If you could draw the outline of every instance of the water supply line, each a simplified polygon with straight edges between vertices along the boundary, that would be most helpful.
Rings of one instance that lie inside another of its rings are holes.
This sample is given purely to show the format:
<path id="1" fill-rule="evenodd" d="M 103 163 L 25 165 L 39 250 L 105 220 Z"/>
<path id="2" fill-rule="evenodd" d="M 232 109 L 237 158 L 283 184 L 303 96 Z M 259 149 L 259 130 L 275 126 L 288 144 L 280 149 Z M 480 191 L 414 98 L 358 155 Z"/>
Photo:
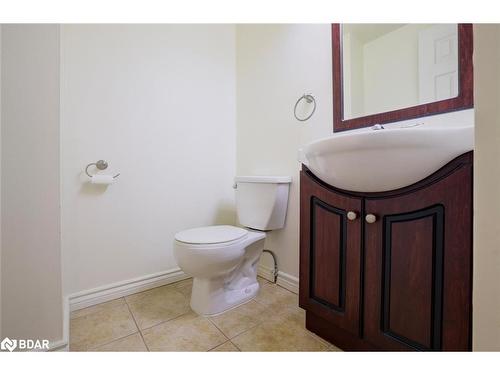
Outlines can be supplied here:
<path id="1" fill-rule="evenodd" d="M 274 262 L 274 268 L 272 272 L 272 276 L 274 277 L 274 282 L 276 285 L 278 274 L 278 269 L 277 258 L 274 252 L 270 250 L 266 249 L 264 249 L 263 252 L 267 252 L 267 253 L 271 254 L 272 257 Z"/>

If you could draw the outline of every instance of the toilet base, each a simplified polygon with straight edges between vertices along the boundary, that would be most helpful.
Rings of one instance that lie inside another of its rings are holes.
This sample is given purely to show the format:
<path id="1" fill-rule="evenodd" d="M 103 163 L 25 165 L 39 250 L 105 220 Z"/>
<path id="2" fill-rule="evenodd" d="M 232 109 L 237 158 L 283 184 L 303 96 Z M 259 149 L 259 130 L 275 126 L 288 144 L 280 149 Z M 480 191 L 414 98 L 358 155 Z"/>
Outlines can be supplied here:
<path id="1" fill-rule="evenodd" d="M 229 283 L 225 282 L 224 278 L 218 279 L 204 279 L 194 278 L 191 300 L 191 308 L 198 314 L 205 317 L 218 315 L 252 300 L 257 294 L 260 288 L 259 284 L 256 280 L 246 280 L 247 282 L 242 284 L 245 286 L 235 288 Z"/>
<path id="2" fill-rule="evenodd" d="M 265 233 L 257 231 L 249 230 L 247 236 L 240 242 L 224 247 L 213 249 L 205 249 L 195 252 L 191 246 L 190 257 L 184 257 L 191 262 L 180 262 L 180 266 L 188 273 L 191 268 L 193 277 L 193 283 L 191 299 L 191 309 L 201 316 L 211 316 L 220 314 L 249 301 L 256 296 L 260 288 L 257 278 L 257 271 L 258 263 L 264 247 Z M 177 244 L 177 256 L 188 253 L 186 249 Z M 195 260 L 199 268 L 192 268 L 192 266 Z"/>

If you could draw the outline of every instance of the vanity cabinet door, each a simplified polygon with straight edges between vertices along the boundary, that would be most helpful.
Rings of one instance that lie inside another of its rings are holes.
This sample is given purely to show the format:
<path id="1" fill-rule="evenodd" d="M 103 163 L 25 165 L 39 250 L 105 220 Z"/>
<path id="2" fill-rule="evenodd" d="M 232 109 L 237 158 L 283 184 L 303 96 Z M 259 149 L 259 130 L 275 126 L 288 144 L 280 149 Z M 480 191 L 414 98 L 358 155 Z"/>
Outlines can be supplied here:
<path id="1" fill-rule="evenodd" d="M 385 350 L 443 350 L 462 351 L 471 349 L 471 322 L 472 228 L 472 164 L 464 164 L 452 173 L 432 184 L 412 192 L 390 198 L 366 199 L 365 212 L 374 216 L 365 218 L 364 326 L 364 337 L 375 346 Z"/>
<path id="2" fill-rule="evenodd" d="M 361 218 L 362 200 L 339 194 L 325 188 L 312 179 L 307 173 L 301 171 L 300 194 L 300 292 L 299 296 L 300 306 L 311 313 L 355 335 L 359 334 L 360 285 L 361 271 Z"/>

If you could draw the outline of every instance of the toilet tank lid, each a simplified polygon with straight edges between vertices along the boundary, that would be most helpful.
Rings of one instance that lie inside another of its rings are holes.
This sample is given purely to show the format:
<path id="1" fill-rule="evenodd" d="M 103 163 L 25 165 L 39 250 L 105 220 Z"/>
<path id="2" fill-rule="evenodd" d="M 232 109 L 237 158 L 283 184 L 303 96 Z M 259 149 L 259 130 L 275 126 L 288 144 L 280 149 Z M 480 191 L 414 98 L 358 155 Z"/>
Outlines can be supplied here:
<path id="1" fill-rule="evenodd" d="M 235 182 L 252 183 L 291 183 L 291 179 L 292 180 L 290 176 L 236 176 L 235 178 Z"/>
<path id="2" fill-rule="evenodd" d="M 246 235 L 248 231 L 242 228 L 229 225 L 220 225 L 214 226 L 200 227 L 186 230 L 179 232 L 175 235 L 175 239 L 180 242 L 195 244 L 211 244 L 227 242 L 236 240 Z"/>

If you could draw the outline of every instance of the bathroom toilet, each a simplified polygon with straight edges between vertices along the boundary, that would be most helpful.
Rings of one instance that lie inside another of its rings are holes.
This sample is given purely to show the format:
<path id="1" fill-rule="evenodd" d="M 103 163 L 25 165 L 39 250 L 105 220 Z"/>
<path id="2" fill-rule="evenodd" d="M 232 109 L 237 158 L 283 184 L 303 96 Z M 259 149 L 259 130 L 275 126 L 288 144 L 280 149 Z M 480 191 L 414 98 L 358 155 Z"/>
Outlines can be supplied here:
<path id="1" fill-rule="evenodd" d="M 236 208 L 239 222 L 244 228 L 228 225 L 221 225 L 202 227 L 181 231 L 175 235 L 174 248 L 174 255 L 180 268 L 193 277 L 193 286 L 191 300 L 191 308 L 200 315 L 205 316 L 216 315 L 249 301 L 257 294 L 259 287 L 257 280 L 257 269 L 267 231 L 284 228 L 291 177 L 265 176 L 240 176 L 235 178 Z"/>

